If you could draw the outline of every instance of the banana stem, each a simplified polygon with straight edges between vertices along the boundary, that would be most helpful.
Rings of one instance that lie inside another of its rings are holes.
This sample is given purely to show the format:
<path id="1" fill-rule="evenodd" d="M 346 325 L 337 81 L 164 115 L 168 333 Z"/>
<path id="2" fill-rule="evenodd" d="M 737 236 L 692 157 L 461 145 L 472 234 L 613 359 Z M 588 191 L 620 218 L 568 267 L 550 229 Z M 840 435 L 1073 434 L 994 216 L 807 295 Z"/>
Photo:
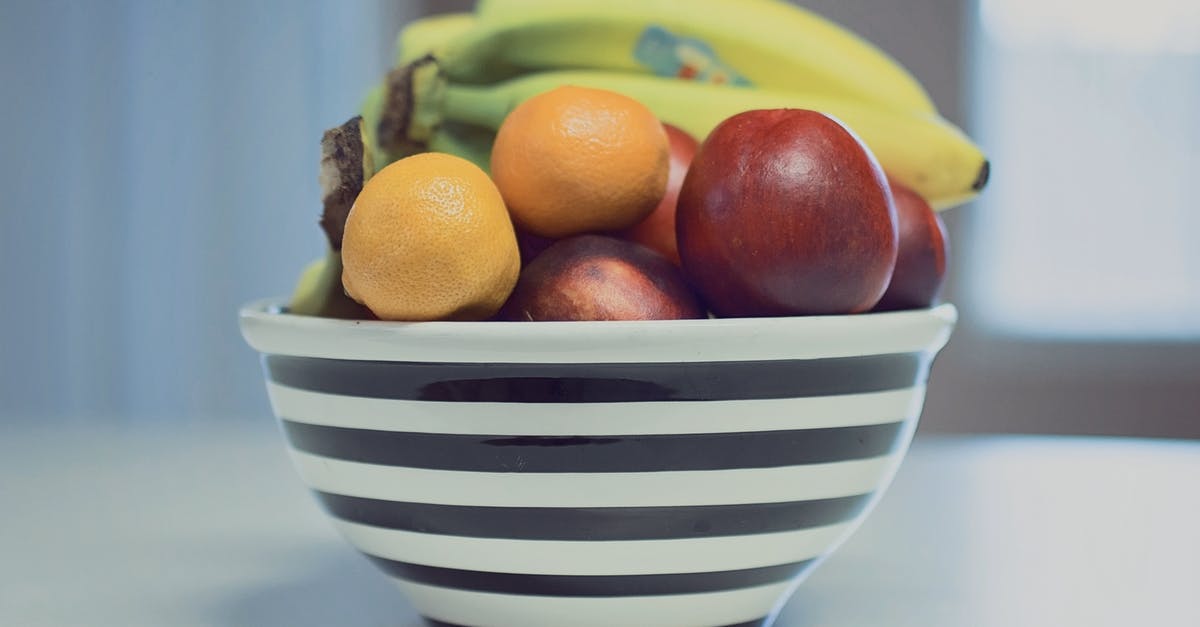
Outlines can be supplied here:
<path id="1" fill-rule="evenodd" d="M 491 88 L 461 85 L 446 84 L 443 98 L 443 119 L 485 127 L 494 130 L 498 128 L 510 111 L 511 105 L 507 98 L 497 97 L 496 88 Z"/>

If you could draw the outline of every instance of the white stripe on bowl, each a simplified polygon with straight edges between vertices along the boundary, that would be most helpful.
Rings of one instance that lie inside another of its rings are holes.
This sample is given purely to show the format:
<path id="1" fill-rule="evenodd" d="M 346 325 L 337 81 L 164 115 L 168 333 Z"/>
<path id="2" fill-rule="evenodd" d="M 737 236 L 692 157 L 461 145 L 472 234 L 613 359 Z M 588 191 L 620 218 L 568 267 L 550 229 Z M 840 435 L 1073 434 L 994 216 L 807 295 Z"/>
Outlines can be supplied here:
<path id="1" fill-rule="evenodd" d="M 786 582 L 741 589 L 708 593 L 628 597 L 567 597 L 519 595 L 461 590 L 395 580 L 421 614 L 442 621 L 463 625 L 486 625 L 490 627 L 528 627 L 535 626 L 574 627 L 611 627 L 615 626 L 692 627 L 696 625 L 722 625 L 743 623 L 766 616 L 792 583 Z"/>
<path id="2" fill-rule="evenodd" d="M 889 480 L 905 451 L 909 434 L 893 454 L 860 460 L 771 468 L 625 473 L 495 473 L 438 470 L 385 466 L 327 458 L 289 448 L 300 475 L 309 486 L 322 492 L 386 500 L 455 505 L 522 507 L 630 507 L 707 505 L 780 502 L 840 497 L 872 492 Z"/>
<path id="3" fill-rule="evenodd" d="M 767 431 L 883 424 L 919 416 L 925 394 L 925 385 L 898 390 L 818 397 L 716 401 L 624 402 L 612 403 L 515 403 L 414 401 L 355 397 L 306 391 L 268 381 L 267 387 L 275 415 L 292 421 L 326 426 L 421 433 L 568 436 L 678 434 Z"/>
<path id="4" fill-rule="evenodd" d="M 947 303 L 931 309 L 850 315 L 684 320 L 565 322 L 431 322 L 409 323 L 345 320 L 278 313 L 278 303 L 269 300 L 252 303 L 240 309 L 240 327 L 247 342 L 260 353 L 269 354 L 363 360 L 494 363 L 625 363 L 801 359 L 934 351 L 943 347 L 958 316 L 955 307 Z"/>
<path id="5" fill-rule="evenodd" d="M 624 575 L 692 573 L 748 569 L 802 561 L 817 557 L 831 549 L 856 523 L 849 521 L 825 526 L 793 531 L 747 535 L 678 539 L 621 541 L 553 541 L 466 537 L 429 534 L 382 528 L 334 519 L 336 526 L 348 541 L 364 553 L 397 561 L 448 568 L 494 572 L 557 575 Z"/>

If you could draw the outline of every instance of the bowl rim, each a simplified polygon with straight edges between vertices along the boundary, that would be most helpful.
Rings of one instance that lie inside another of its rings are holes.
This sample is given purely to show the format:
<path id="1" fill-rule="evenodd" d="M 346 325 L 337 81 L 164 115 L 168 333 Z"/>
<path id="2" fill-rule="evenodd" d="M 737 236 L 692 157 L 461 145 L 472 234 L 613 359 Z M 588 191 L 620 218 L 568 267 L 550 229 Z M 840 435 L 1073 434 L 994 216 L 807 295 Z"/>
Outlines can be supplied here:
<path id="1" fill-rule="evenodd" d="M 339 359 L 422 362 L 517 363 L 617 363 L 774 360 L 822 358 L 876 354 L 938 351 L 946 343 L 959 314 L 951 302 L 924 309 L 844 315 L 635 321 L 449 321 L 409 322 L 334 319 L 286 313 L 282 298 L 265 298 L 245 304 L 238 312 L 242 335 L 250 346 L 264 354 Z"/>

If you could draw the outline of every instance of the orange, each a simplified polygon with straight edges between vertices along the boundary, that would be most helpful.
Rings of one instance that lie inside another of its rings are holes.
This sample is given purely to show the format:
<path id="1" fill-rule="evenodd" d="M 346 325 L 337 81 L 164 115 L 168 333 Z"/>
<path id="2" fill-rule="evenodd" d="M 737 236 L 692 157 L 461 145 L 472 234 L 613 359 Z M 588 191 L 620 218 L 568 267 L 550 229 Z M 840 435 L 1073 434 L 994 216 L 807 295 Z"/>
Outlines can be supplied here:
<path id="1" fill-rule="evenodd" d="M 465 159 L 443 153 L 421 153 L 389 164 L 367 181 L 348 214 L 342 248 L 342 282 L 347 294 L 384 320 L 476 320 L 491 317 L 512 293 L 521 266 L 514 229 L 499 191 L 482 170 Z"/>
<path id="2" fill-rule="evenodd" d="M 632 98 L 610 91 L 572 86 L 563 86 L 527 99 L 512 110 L 499 127 L 491 153 L 491 174 L 518 226 L 537 235 L 554 239 L 586 232 L 619 230 L 634 225 L 654 210 L 665 193 L 668 174 L 668 140 L 662 124 L 649 109 Z"/>

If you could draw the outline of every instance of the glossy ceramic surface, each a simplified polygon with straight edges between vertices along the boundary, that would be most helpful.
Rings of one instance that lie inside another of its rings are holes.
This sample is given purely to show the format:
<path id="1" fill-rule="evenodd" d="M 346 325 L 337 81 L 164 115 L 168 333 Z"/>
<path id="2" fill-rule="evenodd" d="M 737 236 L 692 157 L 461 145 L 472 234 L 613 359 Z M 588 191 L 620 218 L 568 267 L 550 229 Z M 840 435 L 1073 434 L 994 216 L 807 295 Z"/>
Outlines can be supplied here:
<path id="1" fill-rule="evenodd" d="M 287 315 L 267 301 L 243 309 L 242 328 L 248 342 L 262 353 L 269 393 L 299 473 L 347 539 L 397 582 L 420 612 L 442 624 L 507 627 L 538 625 L 608 626 L 614 624 L 705 627 L 766 624 L 794 586 L 860 522 L 892 477 L 916 426 L 930 363 L 949 335 L 956 313 L 949 304 L 930 310 L 853 316 L 628 323 L 397 323 L 324 320 Z"/>

